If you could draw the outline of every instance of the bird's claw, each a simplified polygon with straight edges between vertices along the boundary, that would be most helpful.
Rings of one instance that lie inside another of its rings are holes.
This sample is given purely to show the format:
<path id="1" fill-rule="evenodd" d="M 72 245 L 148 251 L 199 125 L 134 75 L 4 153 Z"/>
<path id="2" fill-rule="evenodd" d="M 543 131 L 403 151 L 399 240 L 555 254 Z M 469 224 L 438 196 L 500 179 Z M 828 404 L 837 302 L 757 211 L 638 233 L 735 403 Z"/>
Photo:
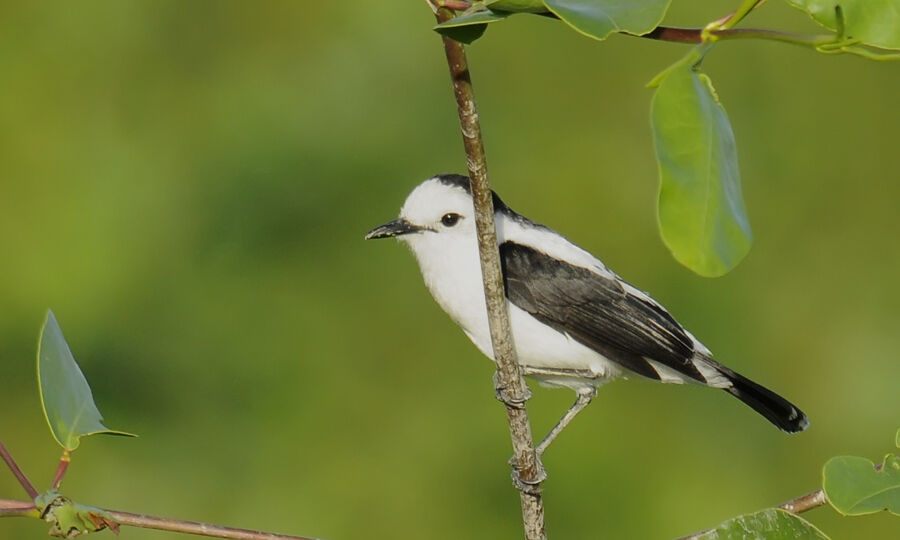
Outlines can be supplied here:
<path id="1" fill-rule="evenodd" d="M 498 374 L 494 373 L 495 398 L 511 408 L 521 409 L 525 407 L 525 403 L 532 397 L 532 393 L 528 385 L 524 386 L 524 393 L 521 395 L 514 395 L 509 392 L 508 389 L 499 384 Z"/>
<path id="2" fill-rule="evenodd" d="M 523 477 L 523 470 L 519 467 L 517 458 L 515 455 L 510 458 L 509 463 L 512 468 L 511 476 L 514 487 L 521 492 L 531 495 L 540 495 L 542 491 L 540 484 L 547 479 L 547 473 L 543 466 L 539 455 L 535 454 L 534 472 L 528 475 L 528 478 Z"/>

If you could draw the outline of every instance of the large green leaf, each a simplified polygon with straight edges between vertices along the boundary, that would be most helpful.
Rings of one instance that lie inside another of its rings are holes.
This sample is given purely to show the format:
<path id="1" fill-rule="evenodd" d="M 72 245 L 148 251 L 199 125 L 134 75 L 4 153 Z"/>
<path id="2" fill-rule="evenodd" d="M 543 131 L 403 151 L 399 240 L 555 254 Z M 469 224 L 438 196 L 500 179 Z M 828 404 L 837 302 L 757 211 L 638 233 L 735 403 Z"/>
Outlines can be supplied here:
<path id="1" fill-rule="evenodd" d="M 462 43 L 469 44 L 481 37 L 485 31 L 488 23 L 496 22 L 504 19 L 510 14 L 501 12 L 496 12 L 486 9 L 464 13 L 449 20 L 435 26 L 434 30 L 441 34 L 451 38 Z"/>
<path id="2" fill-rule="evenodd" d="M 728 520 L 713 530 L 698 536 L 703 540 L 744 540 L 748 539 L 787 540 L 803 539 L 808 540 L 828 540 L 827 536 L 814 526 L 805 520 L 795 515 L 780 509 L 767 509 L 751 514 L 747 514 Z"/>
<path id="3" fill-rule="evenodd" d="M 708 77 L 699 71 L 698 64 L 705 50 L 701 45 L 681 61 L 672 66 L 651 83 L 658 85 L 651 106 L 651 118 L 660 178 L 660 188 L 658 214 L 660 231 L 664 242 L 677 260 L 700 275 L 710 277 L 723 275 L 735 267 L 748 252 L 753 239 L 743 200 L 734 137 L 729 121 Z"/>
<path id="4" fill-rule="evenodd" d="M 830 459 L 823 468 L 823 488 L 830 503 L 839 512 L 845 515 L 862 515 L 886 510 L 894 514 L 900 515 L 900 457 L 893 455 L 887 455 L 884 460 L 880 469 L 876 469 L 873 462 L 865 458 L 853 456 L 840 456 Z"/>
<path id="5" fill-rule="evenodd" d="M 844 26 L 844 37 L 860 41 L 865 44 L 888 49 L 900 49 L 900 0 L 786 0 L 791 4 L 806 12 L 816 21 L 827 28 L 838 31 L 838 24 L 836 6 L 840 5 Z"/>
<path id="6" fill-rule="evenodd" d="M 80 437 L 100 433 L 129 436 L 135 436 L 128 433 L 108 429 L 101 423 L 102 417 L 94 403 L 90 388 L 74 358 L 52 311 L 48 311 L 44 325 L 41 331 L 37 357 L 37 366 L 40 396 L 45 416 L 54 437 L 65 450 L 72 451 L 79 447 Z"/>
<path id="7" fill-rule="evenodd" d="M 638 35 L 646 34 L 655 28 L 662 21 L 671 0 L 544 0 L 545 5 L 557 16 L 577 31 L 589 37 L 602 40 L 614 32 L 620 32 Z"/>

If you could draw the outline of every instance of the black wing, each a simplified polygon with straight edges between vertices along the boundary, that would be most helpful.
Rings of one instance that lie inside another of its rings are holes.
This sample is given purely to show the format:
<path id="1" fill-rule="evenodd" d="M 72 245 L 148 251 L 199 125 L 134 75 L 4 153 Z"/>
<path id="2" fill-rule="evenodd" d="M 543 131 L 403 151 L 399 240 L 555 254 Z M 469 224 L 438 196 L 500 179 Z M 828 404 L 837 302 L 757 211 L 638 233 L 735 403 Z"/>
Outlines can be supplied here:
<path id="1" fill-rule="evenodd" d="M 659 305 L 641 296 L 628 292 L 620 281 L 558 260 L 530 247 L 508 241 L 499 246 L 507 298 L 514 304 L 542 322 L 563 333 L 628 369 L 646 377 L 659 380 L 661 376 L 648 360 L 653 360 L 702 383 L 707 381 L 693 363 L 694 347 L 693 341 L 679 324 Z"/>

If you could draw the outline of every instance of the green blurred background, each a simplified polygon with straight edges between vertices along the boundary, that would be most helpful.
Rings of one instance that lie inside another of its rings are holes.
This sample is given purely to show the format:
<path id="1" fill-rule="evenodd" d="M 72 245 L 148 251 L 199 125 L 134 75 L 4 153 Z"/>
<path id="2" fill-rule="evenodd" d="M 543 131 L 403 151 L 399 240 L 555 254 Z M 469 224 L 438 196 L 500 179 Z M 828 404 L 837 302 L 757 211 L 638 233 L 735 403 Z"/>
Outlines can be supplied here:
<path id="1" fill-rule="evenodd" d="M 412 257 L 393 242 L 363 242 L 366 230 L 395 216 L 408 191 L 436 172 L 464 172 L 465 163 L 442 47 L 424 2 L 136 1 L 85 0 L 78 2 L 3 2 L 0 25 L 0 436 L 37 485 L 48 486 L 59 453 L 42 418 L 33 370 L 37 336 L 46 308 L 53 308 L 110 427 L 140 433 L 140 439 L 91 438 L 77 452 L 62 489 L 80 501 L 111 508 L 328 538 L 518 538 L 521 534 L 518 503 L 505 463 L 511 451 L 503 409 L 493 398 L 490 365 L 436 306 L 424 288 Z M 756 244 L 737 270 L 717 280 L 701 279 L 675 263 L 660 242 L 654 217 L 657 179 L 648 118 L 650 78 L 686 51 L 685 46 L 617 36 L 598 44 L 549 19 L 521 15 L 493 27 L 469 49 L 493 183 L 509 205 L 571 237 L 663 303 L 725 363 L 796 401 L 813 419 L 808 432 L 788 437 L 725 393 L 632 380 L 609 384 L 545 456 L 547 523 L 552 538 L 655 539 L 686 534 L 817 488 L 823 461 L 842 452 L 878 458 L 890 449 L 900 419 L 900 249 L 898 145 L 900 66 L 764 42 L 725 42 L 704 63 L 734 124 Z M 884 514 L 849 520 L 824 507 L 806 516 L 836 538 L 896 538 L 899 521 Z M 547 430 L 574 398 L 568 391 L 537 388 L 529 407 L 536 433 Z M 667 23 L 697 26 L 720 16 L 735 2 L 674 2 Z M 800 12 L 773 1 L 745 24 L 818 32 Z M 46 538 L 46 526 L 33 520 L 0 520 L 0 539 Z M 11 474 L 0 471 L 0 498 L 23 497 Z M 169 538 L 171 534 L 127 529 L 122 539 Z"/>

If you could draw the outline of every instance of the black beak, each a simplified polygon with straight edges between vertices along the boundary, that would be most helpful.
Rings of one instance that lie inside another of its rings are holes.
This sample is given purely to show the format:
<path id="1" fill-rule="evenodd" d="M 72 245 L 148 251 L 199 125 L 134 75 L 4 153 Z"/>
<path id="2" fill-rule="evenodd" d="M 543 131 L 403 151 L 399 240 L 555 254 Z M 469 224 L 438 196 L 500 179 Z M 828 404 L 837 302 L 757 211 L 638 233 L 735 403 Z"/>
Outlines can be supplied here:
<path id="1" fill-rule="evenodd" d="M 426 228 L 412 224 L 406 220 L 401 218 L 384 224 L 373 229 L 365 235 L 365 239 L 372 239 L 389 238 L 422 231 Z"/>

